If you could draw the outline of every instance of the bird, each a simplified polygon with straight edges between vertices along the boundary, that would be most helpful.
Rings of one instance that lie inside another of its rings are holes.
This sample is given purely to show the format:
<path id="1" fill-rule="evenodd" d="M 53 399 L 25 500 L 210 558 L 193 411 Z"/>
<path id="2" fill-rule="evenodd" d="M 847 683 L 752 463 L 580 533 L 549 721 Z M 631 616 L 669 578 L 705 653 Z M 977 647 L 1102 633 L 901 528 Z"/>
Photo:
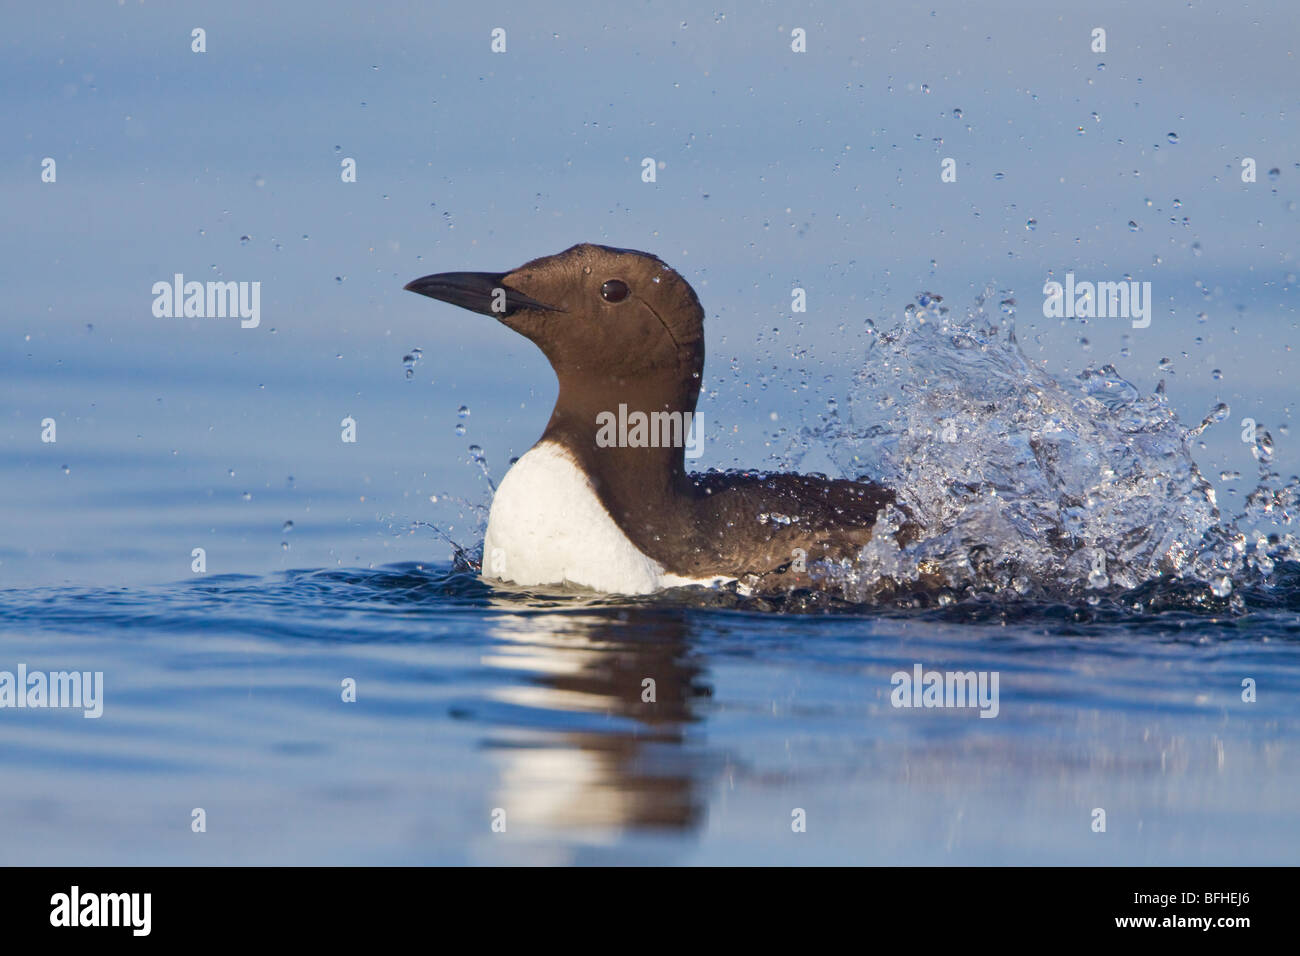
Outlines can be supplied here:
<path id="1" fill-rule="evenodd" d="M 818 562 L 850 562 L 876 534 L 877 520 L 897 500 L 894 491 L 874 481 L 787 473 L 687 471 L 685 452 L 700 390 L 705 358 L 704 309 L 688 281 L 654 254 L 584 242 L 504 273 L 454 272 L 427 275 L 405 284 L 406 290 L 494 318 L 534 343 L 549 361 L 560 386 L 554 408 L 540 439 L 509 468 L 492 498 L 479 572 L 485 580 L 524 586 L 578 587 L 617 595 L 643 595 L 675 587 L 735 585 L 750 594 L 811 587 Z"/>

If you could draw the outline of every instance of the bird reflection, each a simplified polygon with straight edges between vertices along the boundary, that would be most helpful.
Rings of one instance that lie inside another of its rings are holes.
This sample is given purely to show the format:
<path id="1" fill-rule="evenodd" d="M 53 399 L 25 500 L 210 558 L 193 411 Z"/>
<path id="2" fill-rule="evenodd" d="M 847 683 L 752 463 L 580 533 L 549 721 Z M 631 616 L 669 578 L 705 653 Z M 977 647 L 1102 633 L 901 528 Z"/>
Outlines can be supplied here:
<path id="1" fill-rule="evenodd" d="M 698 782 L 713 762 L 689 733 L 699 701 L 711 694 L 690 645 L 690 624 L 680 611 L 637 608 L 576 613 L 517 613 L 497 617 L 489 634 L 495 645 L 483 658 L 483 665 L 514 675 L 487 693 L 498 706 L 489 743 L 502 762 L 496 805 L 506 811 L 510 833 L 529 828 L 579 828 L 610 833 L 638 829 L 691 830 L 701 822 L 705 803 Z"/>

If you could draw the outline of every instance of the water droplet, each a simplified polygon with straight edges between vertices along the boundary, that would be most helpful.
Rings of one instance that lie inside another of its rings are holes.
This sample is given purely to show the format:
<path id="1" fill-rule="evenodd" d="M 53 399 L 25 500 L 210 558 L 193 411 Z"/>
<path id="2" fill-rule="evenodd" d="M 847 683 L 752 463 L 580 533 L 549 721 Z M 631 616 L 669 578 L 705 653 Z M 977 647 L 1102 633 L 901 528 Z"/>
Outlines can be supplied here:
<path id="1" fill-rule="evenodd" d="M 239 240 L 241 245 L 247 245 L 251 241 L 251 237 L 247 235 L 242 235 Z"/>
<path id="2" fill-rule="evenodd" d="M 402 363 L 405 370 L 405 376 L 408 380 L 413 378 L 416 365 L 422 358 L 422 349 L 418 348 L 413 348 L 410 352 L 403 356 Z M 341 358 L 341 355 L 337 357 Z"/>
<path id="3" fill-rule="evenodd" d="M 294 527 L 294 522 L 291 520 L 286 520 L 283 525 L 282 529 L 282 533 L 288 533 L 292 531 Z"/>
<path id="4" fill-rule="evenodd" d="M 459 417 L 463 419 L 469 417 L 470 413 L 470 409 L 465 405 L 461 405 L 458 409 L 457 413 Z"/>
<path id="5" fill-rule="evenodd" d="M 461 423 L 457 423 L 455 426 L 455 434 L 459 436 L 463 436 L 466 434 L 467 430 L 465 425 Z"/>
<path id="6" fill-rule="evenodd" d="M 1271 180 L 1276 180 L 1280 178 L 1280 169 L 1275 167 L 1269 170 L 1268 174 Z"/>
<path id="7" fill-rule="evenodd" d="M 1030 231 L 1035 231 L 1037 224 L 1037 219 L 1031 218 L 1026 221 L 1026 229 Z"/>
<path id="8" fill-rule="evenodd" d="M 960 119 L 964 116 L 962 108 L 954 108 L 952 111 L 952 115 L 954 119 Z"/>
<path id="9" fill-rule="evenodd" d="M 1177 144 L 1179 141 L 1179 135 L 1175 132 L 1169 132 L 1167 135 L 1167 139 L 1170 144 Z"/>
<path id="10" fill-rule="evenodd" d="M 65 464 L 61 466 L 61 469 L 65 475 L 70 473 L 70 467 Z"/>
<path id="11" fill-rule="evenodd" d="M 1005 174 L 1002 172 L 995 173 L 993 178 L 997 181 L 1001 181 L 1005 178 Z"/>
<path id="12" fill-rule="evenodd" d="M 1217 368 L 1212 370 L 1211 374 L 1213 379 L 1217 381 L 1222 379 L 1223 375 L 1222 370 Z"/>
<path id="13" fill-rule="evenodd" d="M 1128 221 L 1128 228 L 1133 232 L 1137 232 L 1140 228 L 1138 224 L 1133 220 Z"/>
<path id="14" fill-rule="evenodd" d="M 1230 578 L 1226 575 L 1222 575 L 1213 579 L 1210 585 L 1211 592 L 1217 597 L 1226 597 L 1232 592 L 1232 583 Z"/>
<path id="15" fill-rule="evenodd" d="M 1274 448 L 1273 441 L 1270 434 L 1266 431 L 1260 430 L 1257 434 L 1255 446 L 1252 449 L 1252 453 L 1257 460 L 1266 464 L 1271 462 Z"/>

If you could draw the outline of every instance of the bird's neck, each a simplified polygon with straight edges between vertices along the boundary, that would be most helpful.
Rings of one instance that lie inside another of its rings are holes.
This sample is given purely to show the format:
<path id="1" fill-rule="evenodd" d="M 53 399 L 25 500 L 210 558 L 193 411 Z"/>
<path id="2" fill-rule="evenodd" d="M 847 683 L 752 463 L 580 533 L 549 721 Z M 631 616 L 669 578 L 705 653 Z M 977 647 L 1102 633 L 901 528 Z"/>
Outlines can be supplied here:
<path id="1" fill-rule="evenodd" d="M 701 423 L 695 421 L 696 388 L 652 382 L 609 382 L 595 388 L 589 379 L 573 384 L 562 379 L 556 405 L 543 438 L 563 445 L 578 460 L 600 489 L 620 511 L 635 512 L 654 507 L 681 491 L 686 480 L 685 453 L 702 435 Z"/>

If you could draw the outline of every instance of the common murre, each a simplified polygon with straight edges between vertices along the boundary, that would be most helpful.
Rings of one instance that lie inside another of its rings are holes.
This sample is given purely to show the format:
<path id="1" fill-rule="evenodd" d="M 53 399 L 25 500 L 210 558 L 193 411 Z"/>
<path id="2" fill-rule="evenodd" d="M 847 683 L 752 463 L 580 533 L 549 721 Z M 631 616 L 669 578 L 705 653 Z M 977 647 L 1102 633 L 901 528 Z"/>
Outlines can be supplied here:
<path id="1" fill-rule="evenodd" d="M 404 289 L 494 317 L 534 342 L 548 358 L 560 384 L 555 408 L 540 440 L 510 468 L 493 498 L 484 544 L 482 576 L 522 585 L 576 585 L 610 593 L 642 594 L 673 586 L 737 581 L 746 588 L 765 590 L 809 583 L 806 569 L 813 561 L 851 559 L 871 538 L 878 513 L 894 500 L 893 492 L 874 483 L 791 474 L 687 474 L 681 423 L 695 413 L 704 361 L 703 309 L 689 283 L 655 256 L 636 251 L 582 243 L 554 256 L 536 259 L 508 273 L 441 273 L 412 280 Z M 668 440 L 651 443 L 644 434 L 611 441 L 610 417 L 637 415 Z"/>

